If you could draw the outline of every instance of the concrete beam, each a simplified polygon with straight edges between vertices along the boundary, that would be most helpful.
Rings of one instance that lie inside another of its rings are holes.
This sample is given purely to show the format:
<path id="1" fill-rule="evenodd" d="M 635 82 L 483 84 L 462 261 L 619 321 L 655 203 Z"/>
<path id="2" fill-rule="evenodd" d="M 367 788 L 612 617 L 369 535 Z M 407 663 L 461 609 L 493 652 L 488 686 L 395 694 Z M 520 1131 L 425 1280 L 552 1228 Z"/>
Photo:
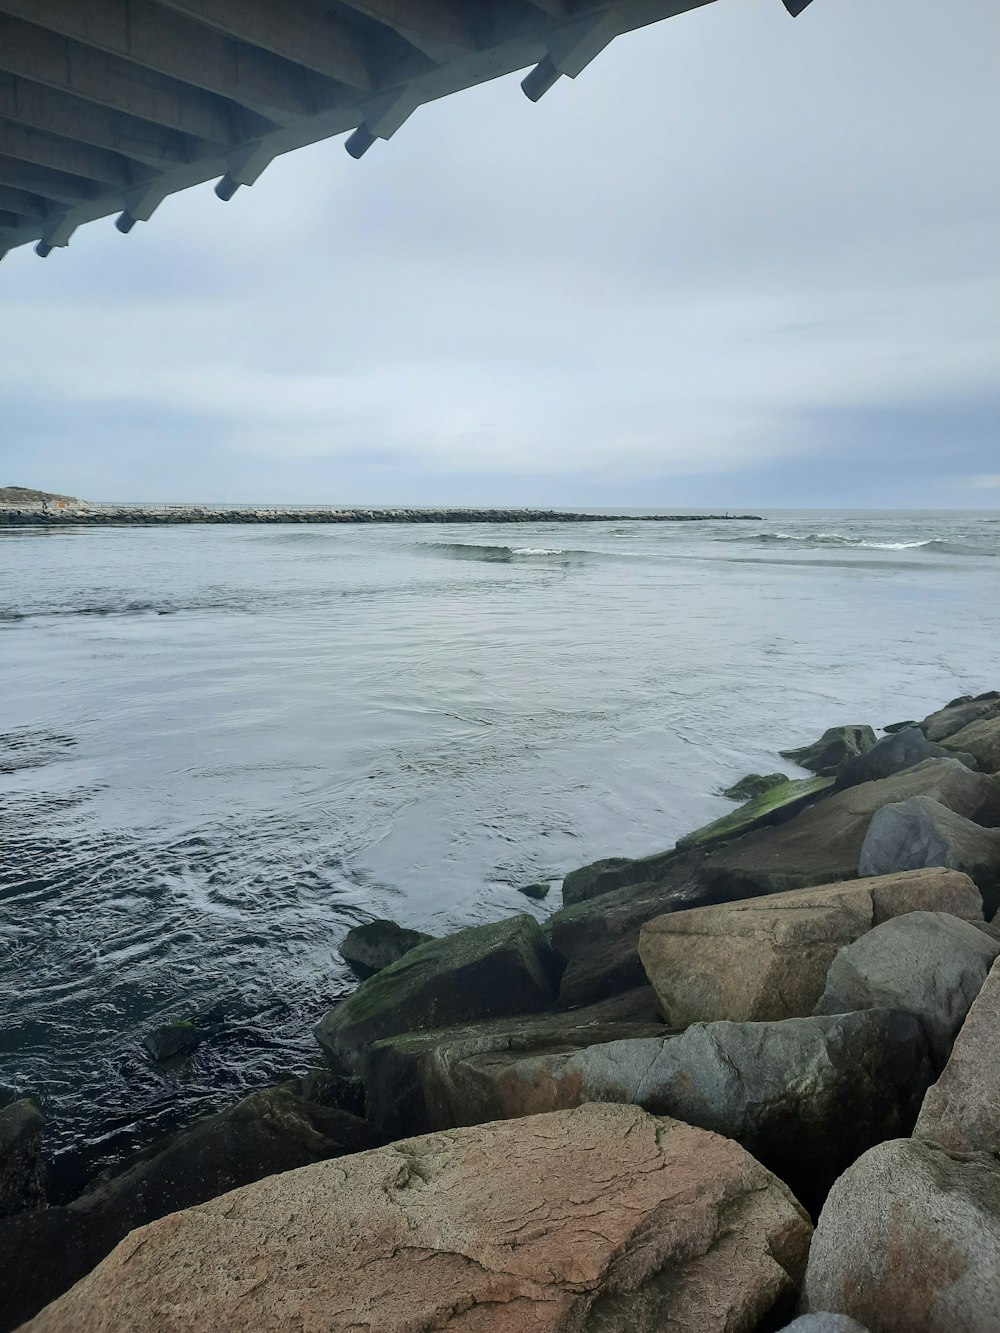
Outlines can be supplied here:
<path id="1" fill-rule="evenodd" d="M 37 195 L 16 188 L 0 185 L 0 209 L 17 214 L 29 221 L 45 221 L 50 215 L 52 208 L 49 202 Z"/>
<path id="2" fill-rule="evenodd" d="M 100 187 L 92 181 L 73 175 L 40 167 L 0 155 L 0 183 L 41 197 L 46 200 L 69 205 L 97 198 L 101 193 Z"/>
<path id="3" fill-rule="evenodd" d="M 477 49 L 470 8 L 456 0 L 339 0 L 343 5 L 389 28 L 438 63 L 444 63 Z"/>
<path id="4" fill-rule="evenodd" d="M 125 187 L 133 185 L 137 178 L 149 175 L 151 169 L 130 162 L 120 155 L 4 121 L 0 118 L 0 154 L 34 164 L 116 186 Z"/>
<path id="5" fill-rule="evenodd" d="M 140 72 L 130 61 L 0 13 L 0 70 L 185 134 L 192 134 L 216 146 L 228 146 L 242 138 L 268 132 L 274 126 L 267 121 L 240 111 L 209 92 L 149 70 Z"/>
<path id="6" fill-rule="evenodd" d="M 158 0 L 163 6 L 223 33 L 355 89 L 372 92 L 377 85 L 368 61 L 368 55 L 348 25 L 321 5 L 309 0 L 286 0 L 278 7 L 269 0 Z"/>
<path id="7" fill-rule="evenodd" d="M 35 130 L 121 154 L 128 158 L 151 165 L 186 164 L 196 157 L 217 150 L 217 145 L 182 134 L 29 81 L 0 72 L 0 118 Z"/>
<path id="8" fill-rule="evenodd" d="M 9 212 L 0 207 L 0 229 L 8 229 L 12 230 L 20 228 L 31 221 L 22 215 Z"/>

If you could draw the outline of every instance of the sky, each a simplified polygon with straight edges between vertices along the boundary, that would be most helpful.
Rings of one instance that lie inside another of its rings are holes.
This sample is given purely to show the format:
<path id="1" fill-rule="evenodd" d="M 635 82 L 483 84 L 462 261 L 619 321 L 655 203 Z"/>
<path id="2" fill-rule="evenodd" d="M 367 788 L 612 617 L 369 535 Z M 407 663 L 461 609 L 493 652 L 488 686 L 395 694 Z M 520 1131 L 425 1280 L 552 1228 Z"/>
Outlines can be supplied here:
<path id="1" fill-rule="evenodd" d="M 109 500 L 684 507 L 998 508 L 1000 496 L 1000 4 L 984 0 L 817 0 L 795 21 L 777 0 L 722 0 L 616 40 L 576 80 L 563 79 L 536 105 L 524 98 L 515 75 L 419 109 L 394 137 L 355 162 L 334 139 L 283 157 L 226 205 L 205 185 L 168 199 L 150 221 L 122 237 L 108 219 L 88 225 L 44 262 L 26 246 L 0 264 L 0 481 Z"/>

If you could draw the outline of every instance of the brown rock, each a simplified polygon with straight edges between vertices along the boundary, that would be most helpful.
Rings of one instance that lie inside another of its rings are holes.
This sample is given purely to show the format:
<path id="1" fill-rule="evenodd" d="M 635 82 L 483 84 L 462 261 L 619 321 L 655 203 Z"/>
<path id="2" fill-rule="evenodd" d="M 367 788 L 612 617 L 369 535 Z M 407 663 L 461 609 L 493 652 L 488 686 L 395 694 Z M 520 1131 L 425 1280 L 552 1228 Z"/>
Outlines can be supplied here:
<path id="1" fill-rule="evenodd" d="M 951 738 L 961 730 L 979 719 L 1000 716 L 1000 703 L 994 691 L 975 699 L 967 698 L 955 701 L 925 718 L 920 725 L 927 739 L 934 741 L 941 741 Z"/>
<path id="2" fill-rule="evenodd" d="M 932 1141 L 954 1152 L 991 1152 L 1000 1156 L 1000 1046 L 996 1037 L 1000 1029 L 1000 966 L 995 962 L 961 1028 L 941 1077 L 927 1092 L 914 1131 L 914 1137 Z"/>
<path id="3" fill-rule="evenodd" d="M 574 1111 L 432 1135 L 272 1178 L 132 1233 L 89 1277 L 30 1323 L 24 1333 L 170 1333 L 374 1330 L 384 1333 L 438 1329 L 483 1333 L 655 1330 L 671 1327 L 749 1333 L 788 1308 L 803 1270 L 811 1231 L 807 1218 L 786 1188 L 737 1145 L 715 1135 L 624 1106 L 586 1106 Z"/>
<path id="4" fill-rule="evenodd" d="M 1000 771 L 1000 703 L 996 703 L 994 714 L 975 721 L 945 739 L 942 743 L 944 748 L 958 752 L 966 752 L 973 756 L 983 771 L 990 773 Z"/>
<path id="5" fill-rule="evenodd" d="M 939 910 L 976 922 L 982 922 L 981 893 L 965 873 L 934 868 L 876 877 L 671 913 L 647 922 L 640 934 L 639 952 L 646 972 L 660 1000 L 668 1025 L 680 1028 L 695 1022 L 726 1019 L 740 1023 L 810 1015 L 824 988 L 827 972 L 839 949 L 889 918 L 917 910 Z"/>
<path id="6" fill-rule="evenodd" d="M 953 1155 L 936 1146 L 907 1138 L 883 1143 L 862 1156 L 834 1186 L 820 1216 L 809 1259 L 804 1296 L 806 1310 L 846 1313 L 875 1333 L 996 1333 L 1000 1320 L 1000 1165 L 989 1154 Z"/>
<path id="7" fill-rule="evenodd" d="M 783 825 L 754 832 L 709 855 L 703 868 L 709 885 L 723 898 L 778 892 L 849 879 L 857 877 L 859 854 L 872 816 L 882 806 L 918 795 L 928 796 L 960 814 L 988 826 L 1000 824 L 1000 791 L 987 775 L 973 773 L 956 759 L 932 759 L 882 780 L 863 783 L 826 798 Z"/>

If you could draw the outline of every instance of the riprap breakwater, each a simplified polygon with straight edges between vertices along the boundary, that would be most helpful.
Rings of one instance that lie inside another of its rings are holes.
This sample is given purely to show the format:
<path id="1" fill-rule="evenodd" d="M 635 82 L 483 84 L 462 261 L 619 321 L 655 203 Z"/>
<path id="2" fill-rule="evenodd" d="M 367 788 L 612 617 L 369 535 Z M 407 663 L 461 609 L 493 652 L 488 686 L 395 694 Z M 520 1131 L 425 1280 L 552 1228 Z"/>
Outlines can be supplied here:
<path id="1" fill-rule="evenodd" d="M 328 524 L 397 523 L 420 524 L 460 523 L 583 523 L 640 521 L 655 522 L 762 521 L 757 514 L 655 514 L 639 515 L 597 514 L 521 509 L 380 509 L 309 507 L 147 506 L 96 506 L 0 507 L 0 526 L 157 526 L 183 524 Z"/>

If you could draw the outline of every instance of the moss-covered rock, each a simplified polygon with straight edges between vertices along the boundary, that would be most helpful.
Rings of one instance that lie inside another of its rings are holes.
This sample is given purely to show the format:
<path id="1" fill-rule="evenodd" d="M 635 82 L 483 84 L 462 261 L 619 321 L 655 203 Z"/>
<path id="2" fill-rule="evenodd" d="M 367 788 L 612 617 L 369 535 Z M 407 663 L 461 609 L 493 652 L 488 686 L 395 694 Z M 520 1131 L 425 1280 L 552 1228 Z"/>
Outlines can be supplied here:
<path id="1" fill-rule="evenodd" d="M 395 963 L 408 952 L 434 937 L 416 930 L 405 928 L 388 919 L 377 919 L 350 929 L 339 947 L 339 954 L 359 977 L 366 978 Z"/>
<path id="2" fill-rule="evenodd" d="M 788 782 L 788 777 L 784 773 L 777 773 L 765 774 L 750 773 L 730 787 L 720 793 L 728 799 L 743 802 L 752 800 Z"/>
<path id="3" fill-rule="evenodd" d="M 683 850 L 699 848 L 707 850 L 758 828 L 777 823 L 798 813 L 824 794 L 833 785 L 834 779 L 829 777 L 816 777 L 809 779 L 785 779 L 781 784 L 748 801 L 738 809 L 705 826 L 678 839 L 677 848 Z"/>

